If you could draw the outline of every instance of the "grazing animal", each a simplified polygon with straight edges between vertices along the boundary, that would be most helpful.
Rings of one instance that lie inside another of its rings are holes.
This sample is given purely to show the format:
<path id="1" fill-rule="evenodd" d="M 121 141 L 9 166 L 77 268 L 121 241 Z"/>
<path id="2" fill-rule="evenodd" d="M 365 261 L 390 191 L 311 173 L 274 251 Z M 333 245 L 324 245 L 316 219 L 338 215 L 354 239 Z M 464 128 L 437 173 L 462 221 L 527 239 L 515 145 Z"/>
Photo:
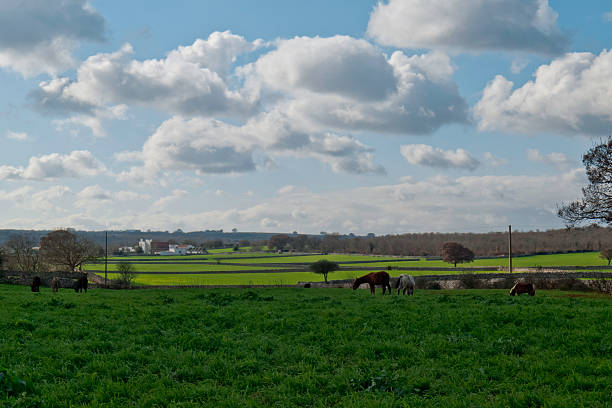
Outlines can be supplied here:
<path id="1" fill-rule="evenodd" d="M 79 277 L 74 286 L 75 292 L 79 292 L 84 290 L 85 294 L 87 292 L 87 288 L 88 284 L 87 275 L 83 274 L 83 275 Z"/>
<path id="2" fill-rule="evenodd" d="M 375 294 L 375 285 L 382 285 L 383 295 L 385 294 L 385 290 L 388 289 L 390 295 L 391 294 L 390 277 L 388 273 L 383 271 L 378 272 L 374 272 L 360 277 L 356 279 L 353 284 L 353 290 L 356 290 L 361 284 L 365 283 L 369 284 L 370 288 L 371 294 Z"/>
<path id="3" fill-rule="evenodd" d="M 411 275 L 405 274 L 401 274 L 398 279 L 397 282 L 396 287 L 398 290 L 398 296 L 401 290 L 404 296 L 408 292 L 408 295 L 413 295 L 414 291 L 415 283 L 414 279 Z"/>
<path id="4" fill-rule="evenodd" d="M 41 291 L 39 289 L 41 285 L 41 281 L 40 277 L 36 276 L 35 276 L 31 284 L 31 291 L 33 292 L 37 292 Z"/>
<path id="5" fill-rule="evenodd" d="M 54 276 L 51 282 L 52 293 L 53 292 L 57 292 L 59 288 L 59 279 L 55 276 Z"/>
<path id="6" fill-rule="evenodd" d="M 531 296 L 535 296 L 535 289 L 533 284 L 529 283 L 525 283 L 517 282 L 512 288 L 509 292 L 511 296 L 523 294 L 521 293 L 527 293 Z"/>

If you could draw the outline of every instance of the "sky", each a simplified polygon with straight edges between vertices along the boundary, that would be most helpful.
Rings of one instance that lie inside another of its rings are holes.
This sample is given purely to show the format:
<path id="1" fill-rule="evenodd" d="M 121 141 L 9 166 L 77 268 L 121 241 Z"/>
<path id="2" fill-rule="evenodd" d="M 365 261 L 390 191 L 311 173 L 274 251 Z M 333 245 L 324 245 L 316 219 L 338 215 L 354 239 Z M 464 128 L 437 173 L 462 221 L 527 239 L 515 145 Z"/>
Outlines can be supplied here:
<path id="1" fill-rule="evenodd" d="M 122 229 L 199 231 L 209 229 L 272 232 L 382 234 L 425 232 L 476 232 L 553 229 L 565 226 L 556 215 L 557 206 L 579 198 L 587 182 L 581 156 L 591 147 L 612 134 L 612 5 L 609 1 L 525 0 L 319 0 L 303 1 L 271 0 L 183 0 L 175 2 L 156 0 L 2 0 L 0 10 L 0 228 L 31 229 L 73 228 L 87 230 Z"/>

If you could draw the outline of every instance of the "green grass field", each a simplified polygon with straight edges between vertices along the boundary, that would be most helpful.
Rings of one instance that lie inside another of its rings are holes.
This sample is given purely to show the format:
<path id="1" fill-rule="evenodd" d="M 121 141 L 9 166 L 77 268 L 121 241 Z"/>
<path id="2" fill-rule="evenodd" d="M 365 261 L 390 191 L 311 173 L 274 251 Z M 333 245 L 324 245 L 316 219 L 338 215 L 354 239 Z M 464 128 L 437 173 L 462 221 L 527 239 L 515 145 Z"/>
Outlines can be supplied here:
<path id="1" fill-rule="evenodd" d="M 453 274 L 462 272 L 451 268 L 452 265 L 439 260 L 427 260 L 423 258 L 413 261 L 393 261 L 391 256 L 341 255 L 336 254 L 326 255 L 283 256 L 273 253 L 238 253 L 230 252 L 217 255 L 184 256 L 114 257 L 110 261 L 130 261 L 138 272 L 232 272 L 248 270 L 277 271 L 270 273 L 255 273 L 183 275 L 172 274 L 164 275 L 137 275 L 135 284 L 140 285 L 246 285 L 253 284 L 260 285 L 295 284 L 301 281 L 323 281 L 323 276 L 308 272 L 282 272 L 282 268 L 289 268 L 291 263 L 302 264 L 295 267 L 304 267 L 303 263 L 311 263 L 321 259 L 325 259 L 337 262 L 348 262 L 341 265 L 341 270 L 330 274 L 327 279 L 353 279 L 367 272 L 350 268 L 367 266 L 385 269 L 389 266 L 394 267 L 412 267 L 423 268 L 423 270 L 410 271 L 411 275 L 440 274 Z M 601 259 L 598 252 L 541 255 L 513 258 L 514 267 L 580 266 L 606 265 L 607 261 Z M 473 268 L 478 273 L 478 267 L 493 266 L 507 266 L 509 261 L 503 257 L 493 259 L 478 259 L 471 263 L 458 265 Z M 85 268 L 101 274 L 104 269 L 104 264 L 90 264 Z M 109 278 L 115 278 L 116 264 L 108 263 Z M 435 272 L 425 270 L 432 267 L 445 267 L 451 269 Z M 385 262 L 361 263 L 349 263 L 358 261 L 371 260 L 375 261 L 385 258 Z M 195 264 L 191 262 L 215 262 L 219 260 L 222 264 Z M 395 277 L 405 272 L 394 270 L 389 273 Z M 265 263 L 270 264 L 288 264 L 288 266 L 260 266 Z M 244 265 L 232 265 L 232 263 L 239 263 Z M 252 255 L 254 258 L 244 258 Z"/>
<path id="2" fill-rule="evenodd" d="M 609 407 L 612 390 L 612 297 L 552 291 L 539 291 L 535 297 L 509 297 L 506 291 L 417 291 L 414 297 L 370 295 L 368 291 L 341 289 L 195 289 L 116 291 L 96 289 L 80 295 L 65 289 L 54 295 L 45 287 L 36 295 L 26 287 L 0 285 L 0 373 L 0 406 L 7 407 L 331 407 Z"/>

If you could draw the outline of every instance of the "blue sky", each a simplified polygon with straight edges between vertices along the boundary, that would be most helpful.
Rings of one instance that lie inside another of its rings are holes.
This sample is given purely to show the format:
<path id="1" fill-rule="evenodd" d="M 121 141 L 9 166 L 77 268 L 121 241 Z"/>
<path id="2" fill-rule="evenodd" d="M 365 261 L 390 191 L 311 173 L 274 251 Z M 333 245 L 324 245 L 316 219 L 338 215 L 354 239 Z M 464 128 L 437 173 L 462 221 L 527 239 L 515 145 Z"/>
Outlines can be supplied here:
<path id="1" fill-rule="evenodd" d="M 480 0 L 457 2 L 452 0 L 322 1 L 145 1 L 25 0 L 0 3 L 0 228 L 41 228 L 191 230 L 218 229 L 246 231 L 377 234 L 437 231 L 501 231 L 511 224 L 520 231 L 563 227 L 556 215 L 556 205 L 579 198 L 585 179 L 580 157 L 593 144 L 612 133 L 612 53 L 608 53 L 612 29 L 612 6 L 606 1 Z"/>

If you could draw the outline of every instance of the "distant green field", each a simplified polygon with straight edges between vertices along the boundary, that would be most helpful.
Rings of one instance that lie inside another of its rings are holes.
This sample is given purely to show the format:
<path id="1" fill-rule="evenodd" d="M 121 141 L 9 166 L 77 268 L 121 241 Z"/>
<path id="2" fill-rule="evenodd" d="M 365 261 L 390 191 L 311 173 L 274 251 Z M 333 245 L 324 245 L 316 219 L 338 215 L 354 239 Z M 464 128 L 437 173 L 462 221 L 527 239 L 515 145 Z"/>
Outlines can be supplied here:
<path id="1" fill-rule="evenodd" d="M 248 270 L 279 271 L 274 273 L 179 275 L 175 274 L 163 275 L 137 275 L 135 283 L 141 285 L 203 285 L 294 284 L 300 281 L 323 281 L 323 276 L 308 272 L 281 272 L 285 268 L 290 268 L 294 262 L 296 267 L 306 267 L 302 264 L 315 262 L 321 258 L 342 263 L 341 270 L 330 274 L 328 279 L 352 279 L 368 272 L 350 269 L 357 267 L 377 267 L 384 270 L 388 267 L 410 267 L 423 268 L 423 270 L 409 271 L 412 275 L 435 274 L 453 274 L 462 272 L 452 269 L 452 265 L 439 260 L 426 260 L 422 258 L 412 261 L 394 261 L 392 256 L 341 255 L 335 254 L 323 255 L 283 256 L 273 253 L 236 254 L 232 252 L 218 255 L 182 256 L 116 257 L 113 261 L 128 261 L 133 263 L 137 272 L 198 272 L 215 271 L 234 272 Z M 606 265 L 607 261 L 601 259 L 598 252 L 542 255 L 513 258 L 513 267 L 581 266 Z M 458 267 L 474 268 L 474 272 L 478 272 L 478 267 L 493 266 L 508 266 L 508 258 L 496 258 L 494 259 L 478 259 L 471 263 L 459 264 Z M 104 264 L 87 264 L 86 269 L 100 272 L 104 271 Z M 196 261 L 215 262 L 218 260 L 222 264 L 189 264 Z M 441 267 L 450 269 L 443 271 L 427 271 L 426 268 Z M 108 266 L 108 272 L 116 271 L 117 265 L 111 262 Z M 269 266 L 261 267 L 263 263 L 272 264 L 288 264 L 283 266 L 273 267 Z M 370 260 L 375 261 L 385 259 L 385 262 L 349 263 Z M 396 276 L 404 272 L 393 270 L 390 275 Z M 237 262 L 244 265 L 231 265 Z M 145 261 L 151 261 L 157 263 L 145 263 Z"/>
<path id="2" fill-rule="evenodd" d="M 609 408 L 612 391 L 612 297 L 560 291 L 538 291 L 536 296 L 509 297 L 506 290 L 416 291 L 415 296 L 371 296 L 367 290 L 331 289 L 195 289 L 117 291 L 94 289 L 85 294 L 63 289 L 54 295 L 44 286 L 39 293 L 31 293 L 28 287 L 0 284 L 0 373 L 0 407 L 15 408 L 95 407 L 102 408 L 146 407 L 190 408 L 201 407 L 426 407 L 576 407 Z"/>
<path id="3" fill-rule="evenodd" d="M 174 274 L 136 275 L 134 285 L 251 285 L 293 285 L 299 282 L 324 282 L 323 276 L 310 272 L 278 272 L 274 273 L 249 273 L 205 274 Z M 368 272 L 360 271 L 342 270 L 328 274 L 328 280 L 354 279 L 359 276 L 366 274 Z M 410 274 L 414 276 L 434 274 L 432 271 L 410 271 Z M 406 272 L 398 271 L 389 271 L 391 276 L 397 276 Z M 106 276 L 110 279 L 115 279 L 120 276 L 118 274 L 110 273 Z M 458 271 L 449 273 L 461 273 Z"/>
<path id="4" fill-rule="evenodd" d="M 144 264 L 134 263 L 135 271 L 164 272 L 186 272 L 209 271 L 217 271 L 221 270 L 228 271 L 253 270 L 274 270 L 280 268 L 275 268 L 255 266 L 214 265 L 200 264 L 190 265 L 192 264 Z M 87 265 L 86 270 L 104 271 L 104 265 L 97 264 L 93 265 Z M 107 270 L 112 271 L 117 270 L 117 264 L 108 264 Z"/>

